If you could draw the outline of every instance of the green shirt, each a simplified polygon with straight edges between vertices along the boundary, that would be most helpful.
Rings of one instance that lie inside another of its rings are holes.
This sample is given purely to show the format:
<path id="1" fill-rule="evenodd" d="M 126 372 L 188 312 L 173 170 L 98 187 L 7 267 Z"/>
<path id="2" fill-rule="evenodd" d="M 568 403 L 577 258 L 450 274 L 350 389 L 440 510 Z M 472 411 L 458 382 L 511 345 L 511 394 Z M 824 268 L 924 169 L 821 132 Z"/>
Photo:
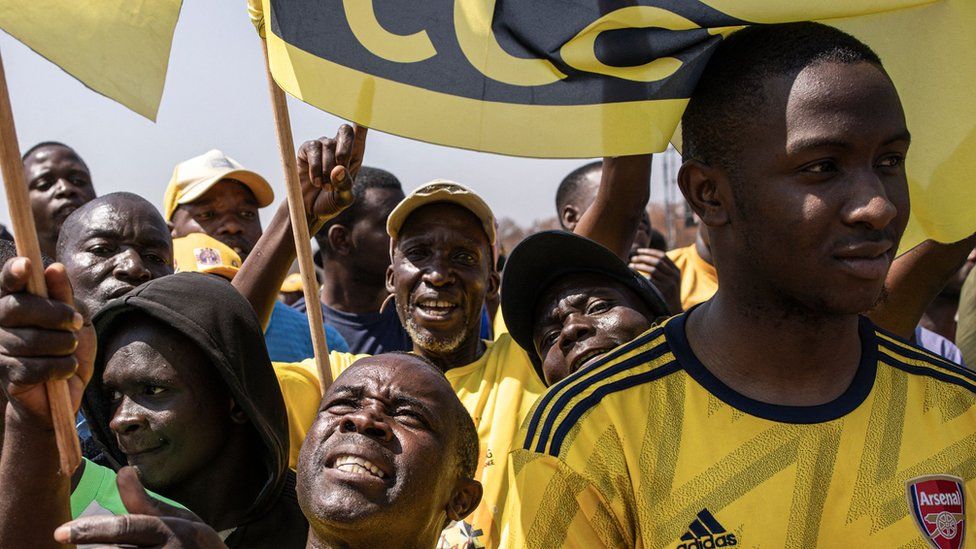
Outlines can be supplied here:
<path id="1" fill-rule="evenodd" d="M 128 513 L 121 499 L 116 482 L 116 473 L 112 470 L 85 459 L 83 474 L 78 484 L 72 492 L 70 498 L 72 520 L 83 516 L 102 515 L 120 515 Z M 148 491 L 151 497 L 182 509 L 186 508 L 173 501 Z"/>

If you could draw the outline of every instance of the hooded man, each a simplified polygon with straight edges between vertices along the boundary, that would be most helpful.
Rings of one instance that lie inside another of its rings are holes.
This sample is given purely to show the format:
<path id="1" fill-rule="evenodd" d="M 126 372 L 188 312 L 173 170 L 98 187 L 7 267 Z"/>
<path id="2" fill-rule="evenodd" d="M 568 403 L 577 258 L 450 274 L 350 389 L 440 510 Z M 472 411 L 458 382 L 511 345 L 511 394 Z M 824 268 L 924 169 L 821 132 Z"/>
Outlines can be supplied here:
<path id="1" fill-rule="evenodd" d="M 229 547 L 304 547 L 308 528 L 294 495 L 295 475 L 287 468 L 288 426 L 280 391 L 251 308 L 225 280 L 199 273 L 181 273 L 151 281 L 103 308 L 94 321 L 98 336 L 97 353 L 81 354 L 87 346 L 71 344 L 78 339 L 81 316 L 59 301 L 70 302 L 70 290 L 54 292 L 49 300 L 33 296 L 8 296 L 3 316 L 5 324 L 19 318 L 30 330 L 20 330 L 24 342 L 6 353 L 24 357 L 46 340 L 45 352 L 54 355 L 40 362 L 5 354 L 4 360 L 26 372 L 12 379 L 17 391 L 33 390 L 44 378 L 43 366 L 57 372 L 57 365 L 78 364 L 78 389 L 92 376 L 83 403 L 94 438 L 117 465 L 132 465 L 144 486 L 185 504 L 219 533 Z M 2 464 L 2 473 L 28 473 L 32 468 L 49 466 L 52 451 L 57 463 L 53 441 L 38 454 L 38 464 Z M 43 526 L 67 517 L 44 513 L 55 507 L 45 501 L 34 518 Z M 66 486 L 58 484 L 49 493 L 54 499 Z M 57 279 L 54 289 L 66 284 Z M 33 306 L 18 304 L 37 300 Z"/>

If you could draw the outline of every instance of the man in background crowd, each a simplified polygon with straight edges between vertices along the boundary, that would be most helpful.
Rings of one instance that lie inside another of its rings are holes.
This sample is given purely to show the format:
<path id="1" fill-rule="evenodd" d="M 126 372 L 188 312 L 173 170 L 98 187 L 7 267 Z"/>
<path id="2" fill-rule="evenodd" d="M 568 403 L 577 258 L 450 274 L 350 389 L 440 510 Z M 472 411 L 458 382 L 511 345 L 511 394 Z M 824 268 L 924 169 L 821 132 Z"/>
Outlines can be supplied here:
<path id="1" fill-rule="evenodd" d="M 69 215 L 96 196 L 89 168 L 76 151 L 64 144 L 56 142 L 42 142 L 27 150 L 22 159 L 31 207 L 42 253 L 54 258 L 56 245 L 63 223 Z"/>
<path id="2" fill-rule="evenodd" d="M 204 233 L 224 243 L 244 261 L 263 233 L 258 211 L 274 201 L 274 194 L 266 179 L 216 149 L 177 164 L 165 193 L 163 213 L 170 226 L 174 238 L 185 237 L 194 233 Z M 298 362 L 313 355 L 311 338 L 306 317 L 283 303 L 276 302 L 264 336 L 272 360 L 283 362 Z M 341 349 L 349 348 L 335 330 L 326 326 L 328 345 Z"/>
<path id="3" fill-rule="evenodd" d="M 393 351 L 406 351 L 412 348 L 411 339 L 402 325 L 394 307 L 387 306 L 386 272 L 390 264 L 390 239 L 385 227 L 390 213 L 404 197 L 400 182 L 393 174 L 381 169 L 363 166 L 352 184 L 353 204 L 328 222 L 314 235 L 319 247 L 319 259 L 326 274 L 320 292 L 321 306 L 325 323 L 333 326 L 342 334 L 353 354 L 377 354 Z M 300 297 L 292 306 L 305 313 L 307 303 Z"/>
<path id="4" fill-rule="evenodd" d="M 651 247 L 652 229 L 647 211 L 642 209 L 640 221 L 633 237 L 633 243 L 629 255 L 631 267 L 647 276 L 662 293 L 672 313 L 676 314 L 682 311 L 680 296 L 682 291 L 681 282 L 682 274 L 677 267 L 662 250 Z M 577 168 L 564 178 L 557 189 L 556 198 L 557 217 L 562 228 L 567 231 L 573 232 L 585 213 L 593 206 L 599 190 L 603 166 L 602 162 L 596 161 Z"/>

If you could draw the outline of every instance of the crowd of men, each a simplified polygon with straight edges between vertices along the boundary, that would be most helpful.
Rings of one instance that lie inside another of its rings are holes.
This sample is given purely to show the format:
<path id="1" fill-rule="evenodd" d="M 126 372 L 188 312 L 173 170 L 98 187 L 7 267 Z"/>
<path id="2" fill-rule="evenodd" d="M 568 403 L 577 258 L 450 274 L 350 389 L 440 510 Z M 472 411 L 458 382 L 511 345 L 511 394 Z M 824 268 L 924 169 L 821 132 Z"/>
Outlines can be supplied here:
<path id="1" fill-rule="evenodd" d="M 319 378 L 297 283 L 288 276 L 296 255 L 286 202 L 263 231 L 257 212 L 274 201 L 268 181 L 216 149 L 176 165 L 160 214 L 145 198 L 126 192 L 97 197 L 90 168 L 70 146 L 48 141 L 29 149 L 22 160 L 46 265 L 33 265 L 0 239 L 0 372 L 5 408 L 0 459 L 0 546 L 271 547 L 842 547 L 963 547 L 976 525 L 976 375 L 971 370 L 976 309 L 973 237 L 955 244 L 924 243 L 895 259 L 911 208 L 905 168 L 911 137 L 897 92 L 875 52 L 849 35 L 822 24 L 800 23 L 745 28 L 724 39 L 709 61 L 683 118 L 680 189 L 701 223 L 694 244 L 668 251 L 648 221 L 650 156 L 607 158 L 570 172 L 554 197 L 562 230 L 534 234 L 510 251 L 500 249 L 493 209 L 463 183 L 436 179 L 406 195 L 395 175 L 364 165 L 365 133 L 349 126 L 301 146 L 297 158 L 310 232 L 319 246 L 320 305 L 326 323 L 331 381 Z M 61 476 L 45 381 L 67 379 L 86 458 L 71 479 Z M 49 297 L 27 293 L 27 280 L 43 269 Z"/>

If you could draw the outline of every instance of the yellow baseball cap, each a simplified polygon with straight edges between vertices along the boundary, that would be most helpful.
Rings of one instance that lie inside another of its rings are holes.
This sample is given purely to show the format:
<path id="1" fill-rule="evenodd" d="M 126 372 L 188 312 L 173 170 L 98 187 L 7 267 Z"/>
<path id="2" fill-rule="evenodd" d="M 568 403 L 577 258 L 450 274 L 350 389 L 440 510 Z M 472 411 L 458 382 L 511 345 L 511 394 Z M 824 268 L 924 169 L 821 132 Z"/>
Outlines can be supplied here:
<path id="1" fill-rule="evenodd" d="M 172 215 L 178 205 L 190 203 L 196 200 L 221 180 L 232 179 L 244 183 L 254 194 L 260 207 L 269 206 L 274 200 L 274 193 L 268 182 L 261 176 L 255 172 L 248 170 L 218 149 L 213 149 L 204 154 L 187 160 L 177 164 L 165 193 L 163 213 L 167 221 L 172 220 Z"/>
<path id="2" fill-rule="evenodd" d="M 302 278 L 300 273 L 290 273 L 284 280 L 280 288 L 281 293 L 299 292 L 303 291 L 303 285 Z"/>
<path id="3" fill-rule="evenodd" d="M 400 202 L 391 213 L 387 222 L 387 231 L 392 240 L 396 240 L 403 224 L 411 213 L 423 206 L 435 203 L 452 203 L 471 211 L 481 222 L 484 230 L 493 249 L 496 241 L 496 227 L 495 218 L 492 211 L 485 201 L 472 190 L 458 183 L 444 179 L 436 179 L 422 186 L 411 193 Z"/>
<path id="4" fill-rule="evenodd" d="M 238 254 L 221 242 L 204 233 L 192 233 L 187 236 L 173 239 L 174 265 L 176 272 L 198 272 L 222 276 L 230 280 L 235 276 L 241 266 L 242 262 Z"/>

